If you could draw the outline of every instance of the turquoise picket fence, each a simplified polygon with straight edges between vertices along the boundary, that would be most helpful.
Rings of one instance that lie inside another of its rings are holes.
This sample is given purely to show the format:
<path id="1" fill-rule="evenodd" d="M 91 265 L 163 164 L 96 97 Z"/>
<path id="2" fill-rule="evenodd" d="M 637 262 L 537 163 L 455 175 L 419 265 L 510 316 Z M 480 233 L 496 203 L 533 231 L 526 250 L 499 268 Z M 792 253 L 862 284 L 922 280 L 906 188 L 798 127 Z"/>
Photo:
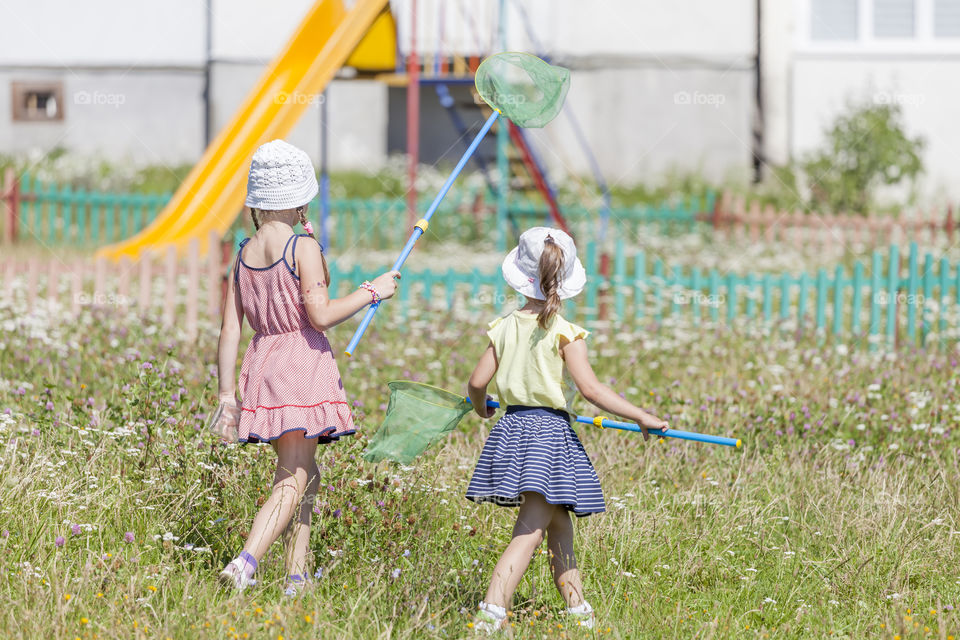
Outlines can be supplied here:
<path id="1" fill-rule="evenodd" d="M 20 238 L 50 246 L 65 245 L 92 248 L 119 241 L 136 234 L 152 222 L 170 199 L 171 194 L 147 194 L 91 192 L 39 181 L 28 173 L 20 178 L 18 227 Z M 405 200 L 334 198 L 331 202 L 329 237 L 331 248 L 343 250 L 359 247 L 381 249 L 402 246 L 410 232 Z M 437 240 L 467 243 L 498 237 L 493 202 L 478 200 L 479 192 L 468 189 L 454 189 L 448 194 L 431 223 L 425 242 Z M 636 234 L 642 225 L 656 225 L 660 231 L 687 230 L 714 207 L 715 194 L 709 193 L 701 198 L 690 198 L 660 205 L 617 208 L 610 211 L 609 238 L 624 233 Z M 563 213 L 579 241 L 598 238 L 601 224 L 598 210 L 577 205 L 563 206 Z M 544 204 L 515 198 L 509 205 L 512 233 L 540 224 L 551 224 Z M 315 201 L 308 214 L 318 229 L 319 212 Z M 249 231 L 253 226 L 249 220 L 239 219 L 234 228 Z M 421 198 L 419 210 L 426 210 L 432 196 Z"/>
<path id="2" fill-rule="evenodd" d="M 359 246 L 380 249 L 403 246 L 410 232 L 405 202 L 400 200 L 335 199 L 331 203 L 330 249 L 348 250 Z M 608 237 L 627 235 L 636 236 L 642 227 L 651 228 L 660 233 L 688 231 L 705 219 L 705 214 L 713 209 L 716 195 L 711 192 L 700 198 L 690 198 L 656 206 L 639 206 L 611 209 Z M 433 218 L 424 239 L 425 243 L 435 240 L 468 243 L 485 240 L 492 242 L 497 236 L 495 212 L 489 208 L 473 211 L 474 193 L 467 191 L 451 191 Z M 510 232 L 514 236 L 526 228 L 539 225 L 556 226 L 544 205 L 532 201 L 514 200 L 509 205 Z M 597 240 L 600 233 L 599 211 L 580 206 L 563 207 L 563 213 L 573 234 L 578 241 Z M 420 210 L 425 210 L 430 201 L 422 200 Z M 310 216 L 317 218 L 314 210 Z"/>
<path id="3" fill-rule="evenodd" d="M 956 332 L 960 321 L 960 266 L 926 252 L 921 261 L 917 243 L 912 243 L 906 256 L 906 270 L 901 263 L 900 249 L 894 245 L 887 252 L 873 251 L 869 264 L 854 262 L 851 272 L 839 265 L 831 271 L 820 269 L 815 273 L 787 274 L 722 274 L 715 269 L 705 272 L 698 268 L 666 268 L 661 260 L 655 259 L 650 270 L 644 252 L 635 253 L 633 275 L 627 277 L 622 253 L 618 250 L 613 289 L 617 314 L 631 312 L 638 318 L 649 316 L 658 321 L 670 316 L 689 317 L 694 323 L 708 321 L 733 323 L 743 319 L 767 322 L 790 322 L 800 331 L 810 328 L 825 335 L 863 337 L 869 339 L 924 341 L 930 333 Z M 624 292 L 631 285 L 633 307 L 627 310 Z"/>
<path id="4" fill-rule="evenodd" d="M 169 199 L 170 195 L 122 194 L 77 190 L 52 184 L 43 184 L 27 173 L 20 178 L 19 229 L 21 237 L 49 245 L 96 246 L 118 241 L 137 233 L 152 221 Z"/>
<path id="5" fill-rule="evenodd" d="M 588 242 L 582 259 L 588 275 L 585 291 L 565 306 L 568 318 L 590 324 L 604 318 L 614 324 L 635 325 L 644 322 L 688 321 L 695 325 L 703 323 L 747 324 L 760 323 L 789 327 L 798 332 L 812 331 L 819 335 L 868 340 L 873 345 L 883 341 L 923 342 L 933 334 L 952 340 L 960 335 L 960 266 L 927 253 L 921 258 L 917 243 L 911 244 L 903 266 L 898 246 L 891 246 L 886 253 L 874 250 L 869 264 L 857 262 L 849 273 L 842 265 L 831 271 L 821 269 L 814 273 L 733 274 L 693 267 L 668 266 L 660 259 L 649 260 L 644 251 L 628 252 L 621 239 L 613 256 L 614 269 L 609 279 L 600 276 L 597 243 Z M 406 270 L 397 302 L 423 309 L 450 308 L 465 301 L 469 306 L 506 308 L 516 303 L 518 296 L 505 286 L 499 272 L 462 271 Z M 330 265 L 334 289 L 342 295 L 358 282 L 375 277 L 386 268 L 356 267 L 340 270 L 335 262 Z"/>
<path id="6" fill-rule="evenodd" d="M 716 192 L 708 191 L 704 195 L 679 198 L 656 205 L 638 205 L 627 207 L 616 207 L 611 209 L 606 234 L 609 239 L 624 236 L 637 237 L 641 229 L 652 229 L 658 233 L 687 232 L 700 223 L 707 223 L 716 203 Z M 562 213 L 578 242 L 599 241 L 602 223 L 599 209 L 575 205 L 566 205 L 561 208 Z M 541 204 L 521 201 L 512 201 L 509 205 L 510 216 L 514 221 L 518 230 L 540 225 L 555 226 L 547 217 L 547 211 Z"/>

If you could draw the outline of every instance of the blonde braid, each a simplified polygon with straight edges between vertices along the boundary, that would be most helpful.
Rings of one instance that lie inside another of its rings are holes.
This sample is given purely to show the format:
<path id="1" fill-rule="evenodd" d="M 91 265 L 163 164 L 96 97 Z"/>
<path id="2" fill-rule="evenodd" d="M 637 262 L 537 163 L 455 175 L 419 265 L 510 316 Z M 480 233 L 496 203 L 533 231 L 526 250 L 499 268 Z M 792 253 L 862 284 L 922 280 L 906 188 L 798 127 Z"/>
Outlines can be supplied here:
<path id="1" fill-rule="evenodd" d="M 321 244 L 321 256 L 326 286 L 329 287 L 331 279 L 327 263 L 323 252 L 323 248 Z M 305 207 L 301 206 L 296 209 L 301 225 L 305 227 L 307 223 L 305 215 Z M 316 234 L 311 233 L 309 235 L 320 244 L 315 235 Z"/>
<path id="2" fill-rule="evenodd" d="M 545 297 L 545 303 L 538 316 L 538 325 L 545 330 L 553 315 L 560 311 L 561 303 L 558 291 L 562 284 L 562 278 L 564 271 L 564 254 L 562 248 L 549 236 L 545 239 L 543 251 L 540 257 L 538 267 L 538 274 L 540 282 L 540 287 Z"/>

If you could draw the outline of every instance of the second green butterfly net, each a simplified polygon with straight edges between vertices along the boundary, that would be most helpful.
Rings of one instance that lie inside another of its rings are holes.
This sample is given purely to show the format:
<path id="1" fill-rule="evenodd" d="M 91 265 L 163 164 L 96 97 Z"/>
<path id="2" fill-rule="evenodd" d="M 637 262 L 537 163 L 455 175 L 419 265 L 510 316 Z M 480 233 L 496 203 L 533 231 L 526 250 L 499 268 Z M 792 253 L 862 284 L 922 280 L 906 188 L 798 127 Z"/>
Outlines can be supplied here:
<path id="1" fill-rule="evenodd" d="M 371 440 L 363 456 L 368 462 L 378 462 L 382 460 L 391 460 L 408 465 L 430 446 L 455 428 L 464 415 L 472 408 L 464 397 L 429 385 L 407 381 L 393 381 L 388 383 L 391 393 L 383 424 Z"/>

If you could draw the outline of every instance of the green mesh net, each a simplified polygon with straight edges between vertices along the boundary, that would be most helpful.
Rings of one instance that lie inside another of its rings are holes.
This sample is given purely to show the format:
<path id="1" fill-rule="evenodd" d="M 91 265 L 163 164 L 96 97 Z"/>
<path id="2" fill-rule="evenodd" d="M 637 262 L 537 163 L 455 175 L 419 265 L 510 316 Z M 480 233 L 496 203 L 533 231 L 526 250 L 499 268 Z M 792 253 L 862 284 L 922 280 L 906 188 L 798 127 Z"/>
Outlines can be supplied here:
<path id="1" fill-rule="evenodd" d="M 484 101 L 518 126 L 539 128 L 544 126 L 559 114 L 569 87 L 570 73 L 567 69 L 549 64 L 534 55 L 515 52 L 506 52 L 491 56 L 481 63 L 475 74 L 475 83 L 478 92 Z"/>
<path id="2" fill-rule="evenodd" d="M 471 410 L 471 406 L 464 397 L 429 385 L 406 381 L 388 382 L 391 394 L 384 422 L 371 441 L 363 456 L 368 462 L 378 462 L 385 459 L 409 464 L 432 444 L 454 429 L 463 416 Z"/>

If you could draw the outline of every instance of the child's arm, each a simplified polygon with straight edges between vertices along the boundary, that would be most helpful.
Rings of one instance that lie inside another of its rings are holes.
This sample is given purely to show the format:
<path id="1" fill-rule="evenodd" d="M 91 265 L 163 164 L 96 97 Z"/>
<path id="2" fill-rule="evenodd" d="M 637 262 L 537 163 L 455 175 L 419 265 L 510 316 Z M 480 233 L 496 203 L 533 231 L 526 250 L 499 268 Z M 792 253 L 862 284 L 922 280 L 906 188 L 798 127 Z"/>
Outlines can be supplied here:
<path id="1" fill-rule="evenodd" d="M 324 331 L 343 322 L 371 303 L 371 293 L 364 289 L 358 289 L 340 299 L 330 299 L 324 276 L 322 263 L 323 257 L 319 245 L 313 242 L 303 242 L 298 248 L 297 260 L 302 294 L 309 321 L 316 330 Z M 388 299 L 395 294 L 397 287 L 397 280 L 401 277 L 399 271 L 389 271 L 377 277 L 372 283 L 382 299 Z"/>
<path id="2" fill-rule="evenodd" d="M 482 355 L 468 382 L 468 393 L 475 412 L 483 418 L 491 418 L 495 413 L 495 408 L 486 406 L 487 392 L 487 386 L 493 378 L 497 370 L 498 365 L 494 348 L 491 342 Z"/>
<path id="3" fill-rule="evenodd" d="M 227 288 L 223 312 L 223 316 L 218 346 L 218 366 L 219 398 L 220 402 L 236 403 L 236 365 L 238 349 L 242 333 L 243 311 L 240 301 L 236 294 L 236 285 L 232 268 L 227 278 L 230 284 Z"/>
<path id="4" fill-rule="evenodd" d="M 567 368 L 581 394 L 590 402 L 602 410 L 634 421 L 642 428 L 644 439 L 648 438 L 647 429 L 661 430 L 668 427 L 668 423 L 634 405 L 619 395 L 606 385 L 598 380 L 588 360 L 586 342 L 582 339 L 576 339 L 561 346 L 561 351 Z"/>

